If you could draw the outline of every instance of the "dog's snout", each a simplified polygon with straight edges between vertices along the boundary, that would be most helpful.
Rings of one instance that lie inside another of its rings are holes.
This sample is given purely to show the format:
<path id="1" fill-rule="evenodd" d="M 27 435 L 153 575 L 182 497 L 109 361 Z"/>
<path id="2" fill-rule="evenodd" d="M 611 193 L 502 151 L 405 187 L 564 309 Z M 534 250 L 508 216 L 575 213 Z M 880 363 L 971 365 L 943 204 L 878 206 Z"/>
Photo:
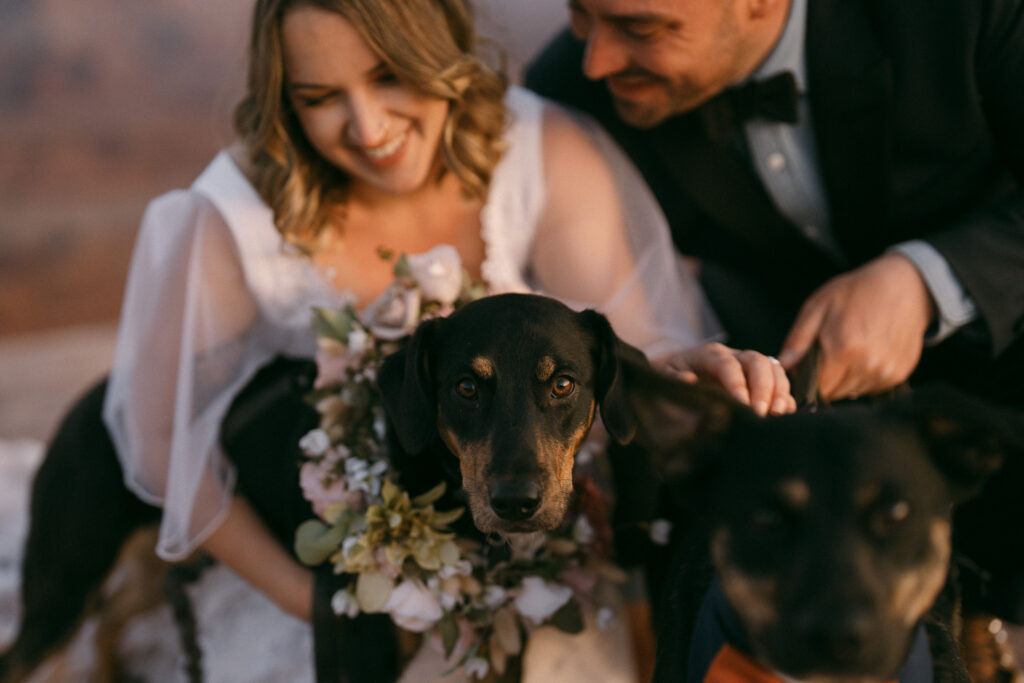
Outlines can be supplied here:
<path id="1" fill-rule="evenodd" d="M 531 517 L 539 507 L 541 500 L 541 490 L 539 485 L 533 481 L 511 480 L 499 480 L 492 485 L 490 491 L 491 506 L 497 515 L 507 521 L 516 522 L 523 521 Z"/>
<path id="2" fill-rule="evenodd" d="M 836 664 L 847 665 L 857 661 L 863 654 L 864 646 L 872 638 L 872 621 L 864 610 L 844 616 L 819 613 L 814 616 L 807 615 L 799 625 L 800 637 L 814 651 Z"/>

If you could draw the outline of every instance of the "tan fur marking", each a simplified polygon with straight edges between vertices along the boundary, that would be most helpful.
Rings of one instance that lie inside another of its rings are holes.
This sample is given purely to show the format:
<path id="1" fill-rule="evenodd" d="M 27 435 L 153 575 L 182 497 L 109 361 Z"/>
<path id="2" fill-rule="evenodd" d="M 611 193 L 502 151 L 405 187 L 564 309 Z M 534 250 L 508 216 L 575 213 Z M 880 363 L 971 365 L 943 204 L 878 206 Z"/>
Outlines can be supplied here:
<path id="1" fill-rule="evenodd" d="M 871 483 L 857 490 L 854 495 L 854 501 L 857 506 L 861 508 L 865 508 L 879 499 L 881 492 L 881 488 L 879 484 L 875 483 Z"/>
<path id="2" fill-rule="evenodd" d="M 717 570 L 724 594 L 731 605 L 735 607 L 742 622 L 752 633 L 769 627 L 777 622 L 778 615 L 773 603 L 773 596 L 776 587 L 774 582 L 768 579 L 755 579 L 735 569 L 729 559 L 731 539 L 727 530 L 719 529 L 713 535 L 711 541 L 711 554 L 713 563 Z"/>
<path id="3" fill-rule="evenodd" d="M 778 491 L 783 501 L 792 508 L 797 510 L 805 508 L 809 502 L 811 497 L 810 489 L 806 482 L 800 479 L 789 479 L 779 483 L 778 487 Z"/>
<path id="4" fill-rule="evenodd" d="M 930 529 L 932 552 L 924 565 L 913 568 L 895 580 L 890 608 L 895 619 L 908 627 L 916 623 L 930 607 L 941 590 L 946 580 L 951 552 L 951 533 L 949 521 L 940 519 L 934 521 Z"/>
<path id="5" fill-rule="evenodd" d="M 542 382 L 546 381 L 552 377 L 556 369 L 556 364 L 553 358 L 549 356 L 544 356 L 539 361 L 536 368 L 536 378 Z"/>
<path id="6" fill-rule="evenodd" d="M 494 366 L 491 360 L 482 356 L 475 356 L 471 362 L 471 367 L 476 374 L 481 378 L 486 379 L 491 379 L 494 375 Z"/>

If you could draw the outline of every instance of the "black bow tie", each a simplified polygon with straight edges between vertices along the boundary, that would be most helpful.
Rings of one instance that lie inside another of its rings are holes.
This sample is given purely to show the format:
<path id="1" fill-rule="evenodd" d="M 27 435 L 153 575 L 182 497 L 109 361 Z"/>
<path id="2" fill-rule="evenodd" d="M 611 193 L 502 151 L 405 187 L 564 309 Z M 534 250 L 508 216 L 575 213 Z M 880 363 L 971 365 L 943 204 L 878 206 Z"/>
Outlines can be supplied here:
<path id="1" fill-rule="evenodd" d="M 791 71 L 785 71 L 762 81 L 750 81 L 741 85 L 729 88 L 703 105 L 699 111 L 709 137 L 716 140 L 730 140 L 745 121 L 759 118 L 793 124 L 798 121 L 798 94 L 795 77 Z"/>

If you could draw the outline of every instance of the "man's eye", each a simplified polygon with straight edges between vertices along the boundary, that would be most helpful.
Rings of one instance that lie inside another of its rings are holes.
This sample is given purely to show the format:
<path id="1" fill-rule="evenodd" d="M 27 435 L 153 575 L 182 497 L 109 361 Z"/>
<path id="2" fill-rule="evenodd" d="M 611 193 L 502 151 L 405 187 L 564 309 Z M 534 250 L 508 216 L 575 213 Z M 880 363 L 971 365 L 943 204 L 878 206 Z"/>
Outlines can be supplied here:
<path id="1" fill-rule="evenodd" d="M 642 41 L 650 41 L 657 37 L 660 33 L 663 27 L 661 24 L 645 23 L 633 23 L 624 25 L 621 28 L 622 33 L 631 40 Z"/>

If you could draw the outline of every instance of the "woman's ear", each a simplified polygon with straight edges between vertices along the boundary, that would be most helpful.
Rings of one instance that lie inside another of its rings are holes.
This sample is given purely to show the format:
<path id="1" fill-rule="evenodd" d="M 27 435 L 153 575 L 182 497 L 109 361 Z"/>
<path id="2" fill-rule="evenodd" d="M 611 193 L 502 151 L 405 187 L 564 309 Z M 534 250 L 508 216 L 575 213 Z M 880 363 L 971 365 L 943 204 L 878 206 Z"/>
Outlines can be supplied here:
<path id="1" fill-rule="evenodd" d="M 378 375 L 377 383 L 390 424 L 403 450 L 411 454 L 419 453 L 429 445 L 437 433 L 436 420 L 437 416 L 436 397 L 431 373 L 432 355 L 431 351 L 439 322 L 435 319 L 422 322 L 402 349 L 385 358 Z"/>

